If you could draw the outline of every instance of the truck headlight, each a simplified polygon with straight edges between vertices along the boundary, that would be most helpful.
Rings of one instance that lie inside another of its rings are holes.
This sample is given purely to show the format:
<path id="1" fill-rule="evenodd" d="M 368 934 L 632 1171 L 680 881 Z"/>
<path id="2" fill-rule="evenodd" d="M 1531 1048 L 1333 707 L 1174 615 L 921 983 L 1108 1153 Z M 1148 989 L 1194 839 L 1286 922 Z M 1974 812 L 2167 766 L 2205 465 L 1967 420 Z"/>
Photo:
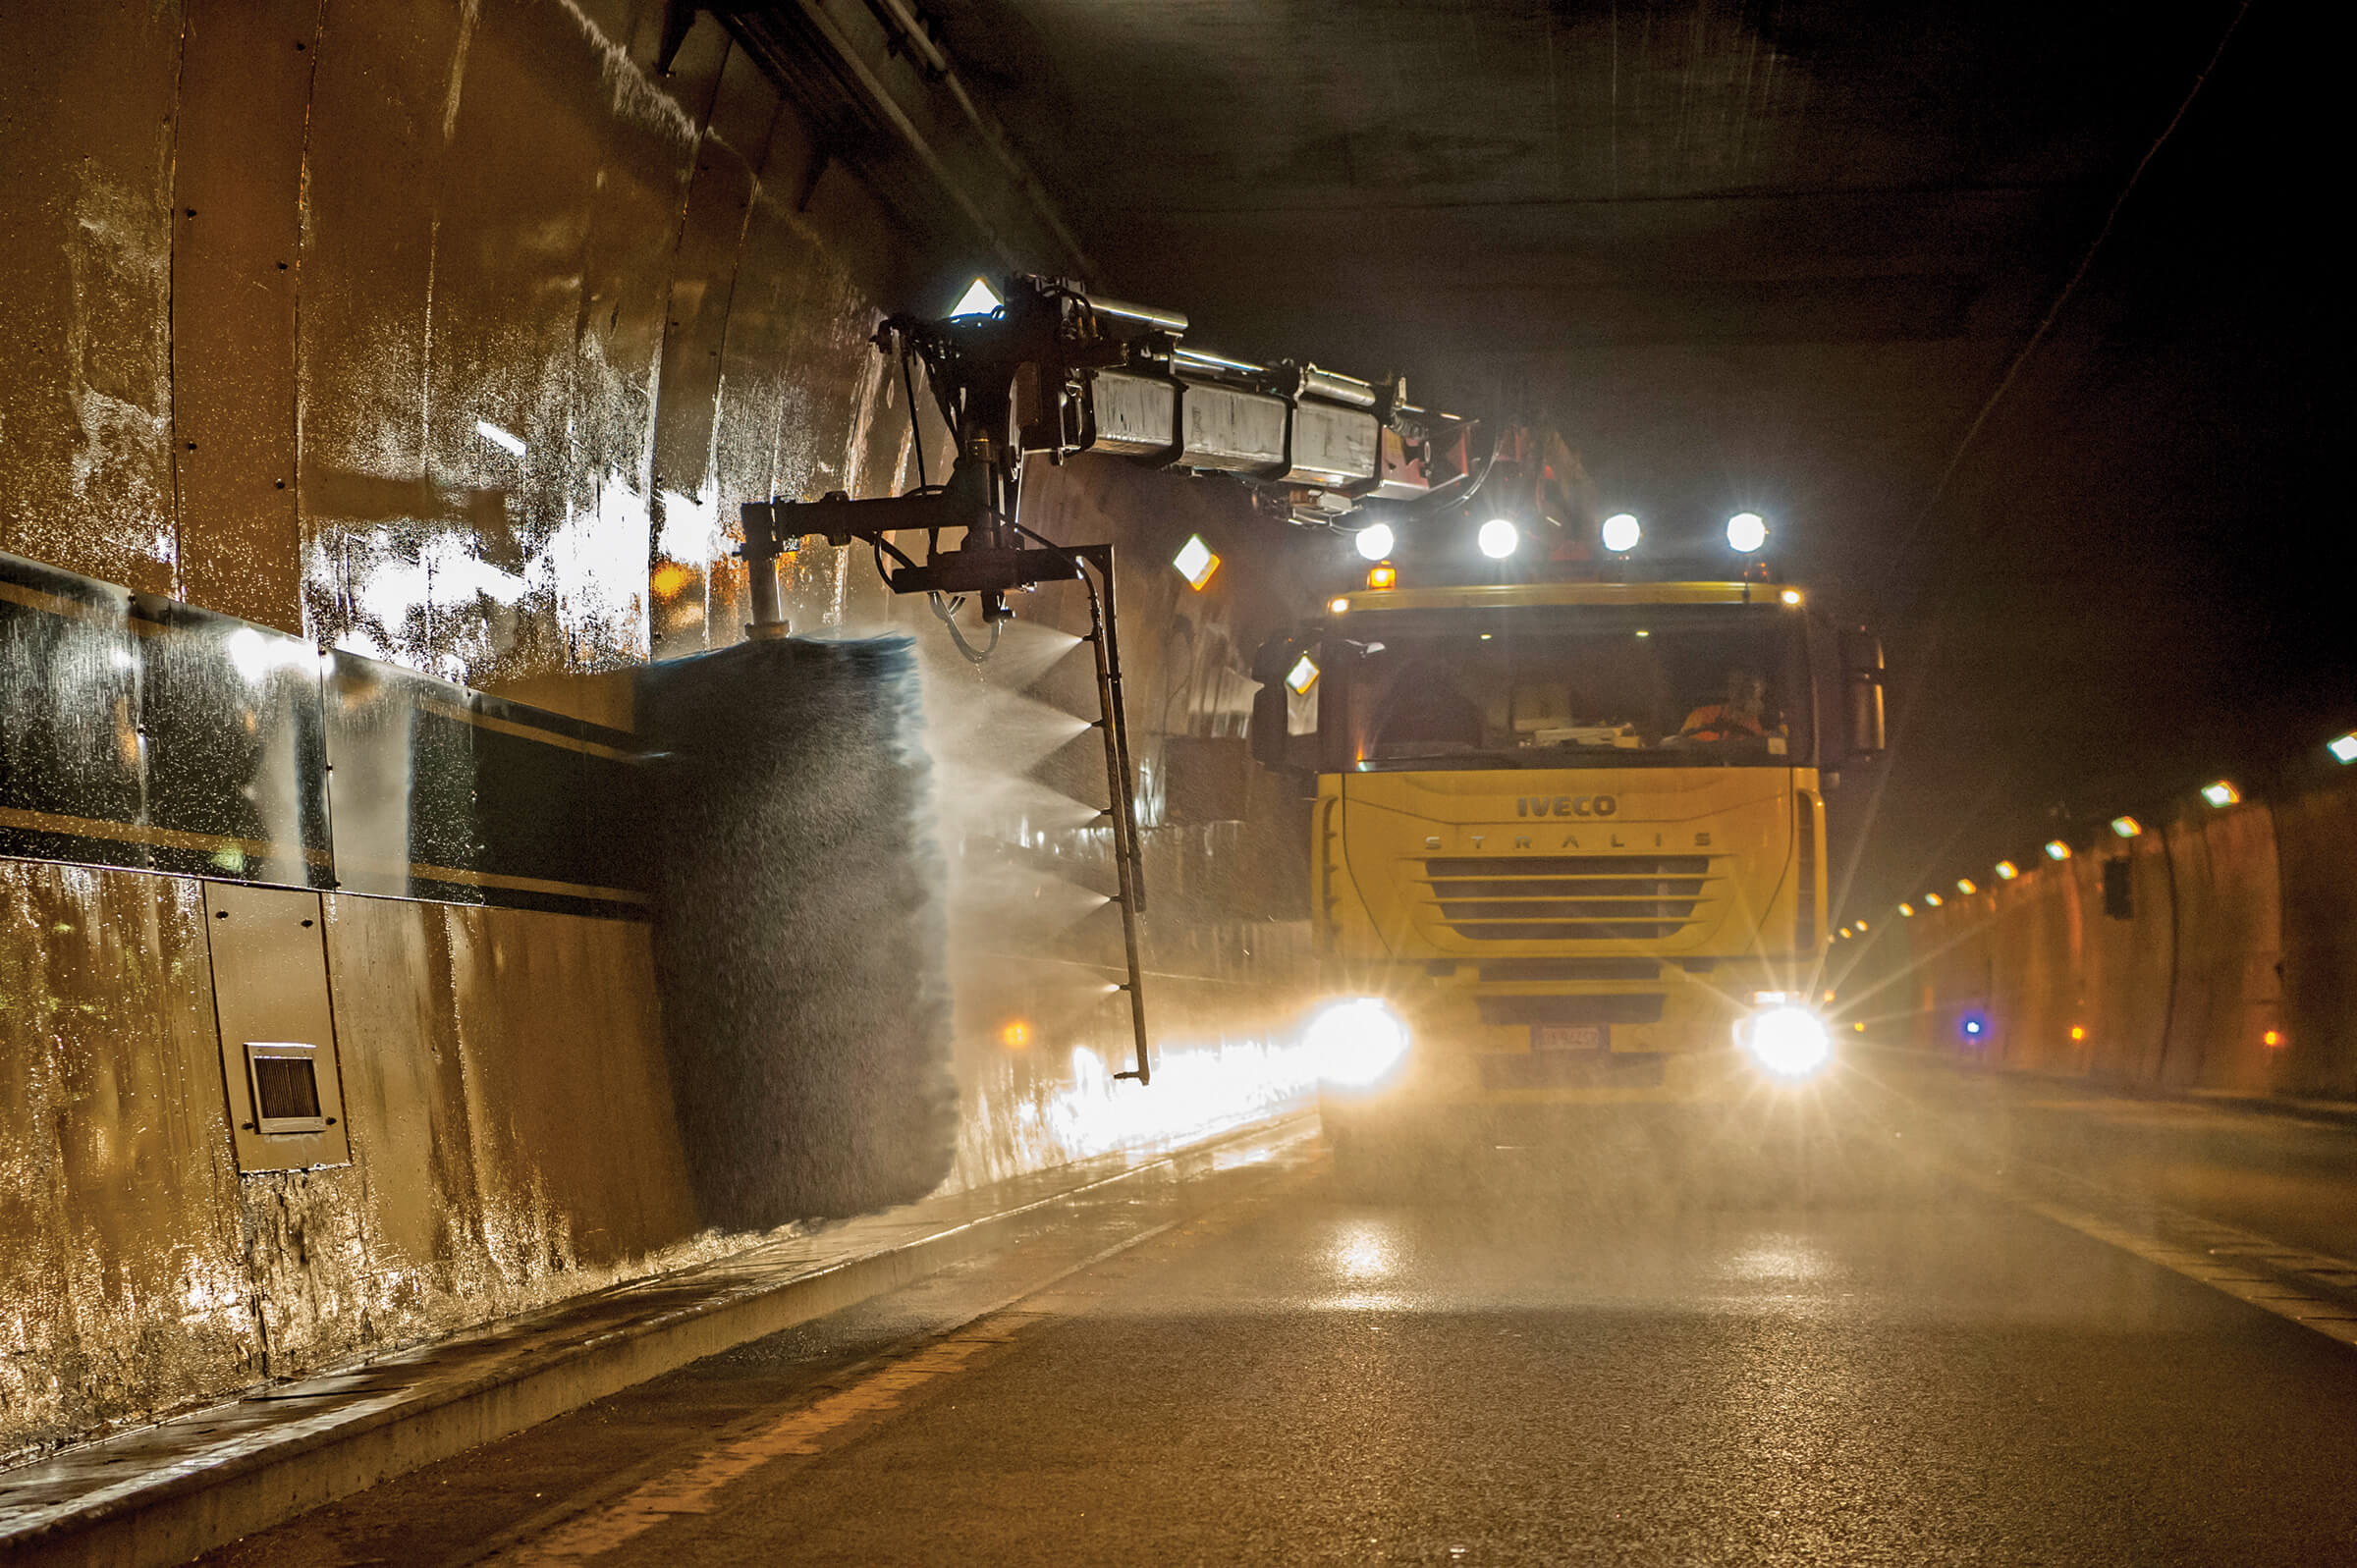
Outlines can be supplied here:
<path id="1" fill-rule="evenodd" d="M 1785 1004 L 1772 1006 L 1751 1015 L 1736 1026 L 1735 1041 L 1763 1067 L 1780 1077 L 1794 1079 L 1806 1077 L 1823 1067 L 1832 1055 L 1830 1035 L 1823 1021 L 1805 1007 Z"/>
<path id="2" fill-rule="evenodd" d="M 1371 1085 L 1394 1068 L 1408 1050 L 1409 1032 L 1403 1020 L 1381 1000 L 1364 998 L 1335 1002 L 1316 1014 L 1304 1037 L 1323 1080 L 1354 1088 Z"/>

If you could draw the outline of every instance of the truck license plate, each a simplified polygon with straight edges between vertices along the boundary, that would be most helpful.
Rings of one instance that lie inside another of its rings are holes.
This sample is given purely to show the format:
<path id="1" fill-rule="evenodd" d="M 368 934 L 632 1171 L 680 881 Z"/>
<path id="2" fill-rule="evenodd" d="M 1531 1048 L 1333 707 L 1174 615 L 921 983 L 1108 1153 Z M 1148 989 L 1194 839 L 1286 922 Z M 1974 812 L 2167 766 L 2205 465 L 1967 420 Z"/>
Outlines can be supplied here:
<path id="1" fill-rule="evenodd" d="M 1606 1027 L 1602 1025 L 1533 1025 L 1532 1050 L 1537 1051 L 1588 1052 L 1603 1051 L 1606 1047 Z"/>

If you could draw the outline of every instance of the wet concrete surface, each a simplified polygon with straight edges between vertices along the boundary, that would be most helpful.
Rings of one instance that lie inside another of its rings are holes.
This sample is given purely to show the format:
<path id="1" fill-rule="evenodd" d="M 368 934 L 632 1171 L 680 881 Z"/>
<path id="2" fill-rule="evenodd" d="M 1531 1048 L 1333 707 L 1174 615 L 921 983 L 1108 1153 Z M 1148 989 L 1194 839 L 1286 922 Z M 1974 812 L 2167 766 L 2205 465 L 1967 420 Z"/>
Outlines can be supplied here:
<path id="1" fill-rule="evenodd" d="M 2155 1190 L 2256 1230 L 2304 1219 L 2303 1244 L 2349 1252 L 2330 1156 L 2357 1157 L 2357 1131 L 1867 1059 L 1828 1087 L 1824 1110 L 1857 1189 L 1665 1205 L 1520 1176 L 1410 1201 L 1370 1202 L 1342 1189 L 1315 1146 L 1151 1193 L 886 1297 L 709 1361 L 214 1553 L 213 1564 L 910 1562 L 2336 1563 L 2357 1560 L 2357 1352 L 2305 1326 L 2028 1211 L 2005 1185 L 2022 1172 L 2075 1165 L 2075 1201 L 2129 1214 Z"/>

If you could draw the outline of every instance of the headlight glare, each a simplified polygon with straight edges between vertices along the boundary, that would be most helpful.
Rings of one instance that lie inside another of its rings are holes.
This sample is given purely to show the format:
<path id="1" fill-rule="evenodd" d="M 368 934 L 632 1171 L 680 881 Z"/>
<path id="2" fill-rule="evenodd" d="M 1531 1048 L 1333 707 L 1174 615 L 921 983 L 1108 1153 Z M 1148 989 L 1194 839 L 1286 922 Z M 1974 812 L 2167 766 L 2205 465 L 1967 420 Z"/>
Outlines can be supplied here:
<path id="1" fill-rule="evenodd" d="M 1376 999 L 1362 998 L 1332 1003 L 1316 1015 L 1304 1038 L 1323 1080 L 1347 1087 L 1365 1087 L 1379 1080 L 1398 1063 L 1409 1046 L 1407 1025 L 1388 1006 Z"/>
<path id="2" fill-rule="evenodd" d="M 1780 1077 L 1790 1079 L 1804 1078 L 1824 1066 L 1831 1056 L 1830 1036 L 1822 1020 L 1803 1007 L 1788 1004 L 1769 1007 L 1744 1020 L 1736 1029 L 1737 1042 L 1763 1068 Z"/>

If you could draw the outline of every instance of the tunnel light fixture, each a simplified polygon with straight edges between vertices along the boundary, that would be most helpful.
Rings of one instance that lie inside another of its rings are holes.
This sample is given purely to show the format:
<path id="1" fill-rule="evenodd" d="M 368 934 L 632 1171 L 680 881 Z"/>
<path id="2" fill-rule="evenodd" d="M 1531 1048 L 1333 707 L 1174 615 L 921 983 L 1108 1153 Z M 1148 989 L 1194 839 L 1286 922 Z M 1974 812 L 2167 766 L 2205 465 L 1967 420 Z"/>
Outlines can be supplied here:
<path id="1" fill-rule="evenodd" d="M 2204 800 L 2213 807 L 2221 809 L 2239 802 L 2242 797 L 2237 786 L 2229 781 L 2220 780 L 2202 786 L 2200 792 Z"/>
<path id="2" fill-rule="evenodd" d="M 2112 832 L 2120 838 L 2133 838 L 2141 836 L 2144 831 L 2142 824 L 2132 816 L 2123 815 L 2112 819 L 2110 825 Z"/>
<path id="3" fill-rule="evenodd" d="M 1966 895 L 1970 895 L 1978 892 L 1978 886 L 1969 878 L 1960 878 L 1955 885 L 1958 892 Z"/>
<path id="4" fill-rule="evenodd" d="M 2060 839 L 2048 841 L 2043 850 L 2050 860 L 2059 862 L 2068 860 L 2072 853 L 2070 846 Z"/>
<path id="5" fill-rule="evenodd" d="M 1726 526 L 1726 535 L 1730 548 L 1741 554 L 1751 554 L 1764 547 L 1769 531 L 1764 518 L 1756 513 L 1740 512 L 1729 517 Z"/>
<path id="6" fill-rule="evenodd" d="M 983 277 L 977 276 L 948 312 L 951 318 L 988 315 L 999 309 L 1004 301 Z"/>
<path id="7" fill-rule="evenodd" d="M 1368 568 L 1367 585 L 1370 590 L 1387 591 L 1395 589 L 1398 583 L 1398 569 L 1390 565 L 1378 565 Z"/>
<path id="8" fill-rule="evenodd" d="M 1393 553 L 1396 542 L 1395 532 L 1389 524 L 1376 522 L 1358 531 L 1354 536 L 1354 544 L 1359 557 L 1371 562 L 1383 561 Z"/>
<path id="9" fill-rule="evenodd" d="M 2342 734 L 2328 743 L 2327 749 L 2336 762 L 2346 765 L 2357 761 L 2357 730 Z"/>
<path id="10" fill-rule="evenodd" d="M 1787 587 L 1781 590 L 1780 594 L 1781 603 L 1787 607 L 1798 607 L 1802 602 L 1803 596 L 1801 590 Z"/>
<path id="11" fill-rule="evenodd" d="M 1912 918 L 1916 912 L 1912 904 L 1902 902 L 1897 905 L 1897 909 L 1902 918 Z"/>
<path id="12" fill-rule="evenodd" d="M 1606 550 L 1624 555 L 1634 550 L 1641 540 L 1642 530 L 1639 519 L 1630 514 L 1622 513 L 1606 518 L 1601 526 L 1601 540 Z"/>
<path id="13" fill-rule="evenodd" d="M 1862 933 L 1871 929 L 1869 922 L 1861 918 L 1854 922 L 1856 929 Z"/>
<path id="14" fill-rule="evenodd" d="M 1191 535 L 1174 558 L 1174 566 L 1195 590 L 1201 591 L 1218 569 L 1221 560 L 1198 535 Z"/>
<path id="15" fill-rule="evenodd" d="M 1839 928 L 1836 934 L 1838 940 L 1850 940 L 1852 933 L 1851 928 L 1845 925 Z"/>
<path id="16" fill-rule="evenodd" d="M 1923 901 L 1927 906 L 1936 908 L 1942 906 L 1944 901 L 1941 894 L 1935 892 L 1927 892 L 1923 897 Z"/>
<path id="17" fill-rule="evenodd" d="M 1019 1018 L 1010 1020 L 1002 1026 L 999 1036 L 1002 1046 L 1009 1050 L 1024 1050 L 1032 1043 L 1032 1027 L 1025 1021 Z"/>
<path id="18" fill-rule="evenodd" d="M 487 420 L 479 419 L 474 421 L 475 432 L 485 440 L 518 458 L 527 456 L 527 445 L 523 440 L 505 429 Z"/>
<path id="19" fill-rule="evenodd" d="M 1505 517 L 1494 517 L 1481 525 L 1477 535 L 1478 546 L 1484 555 L 1495 560 L 1502 560 L 1512 555 L 1518 547 L 1520 539 L 1519 529 L 1511 519 Z"/>
<path id="20" fill-rule="evenodd" d="M 2019 868 L 2009 860 L 2001 860 L 1994 868 L 1997 876 L 2001 880 L 2008 881 L 2015 879 L 2019 874 Z"/>
<path id="21" fill-rule="evenodd" d="M 1286 677 L 1286 684 L 1296 693 L 1305 694 L 1315 685 L 1320 676 L 1319 669 L 1307 654 L 1302 654 Z"/>

